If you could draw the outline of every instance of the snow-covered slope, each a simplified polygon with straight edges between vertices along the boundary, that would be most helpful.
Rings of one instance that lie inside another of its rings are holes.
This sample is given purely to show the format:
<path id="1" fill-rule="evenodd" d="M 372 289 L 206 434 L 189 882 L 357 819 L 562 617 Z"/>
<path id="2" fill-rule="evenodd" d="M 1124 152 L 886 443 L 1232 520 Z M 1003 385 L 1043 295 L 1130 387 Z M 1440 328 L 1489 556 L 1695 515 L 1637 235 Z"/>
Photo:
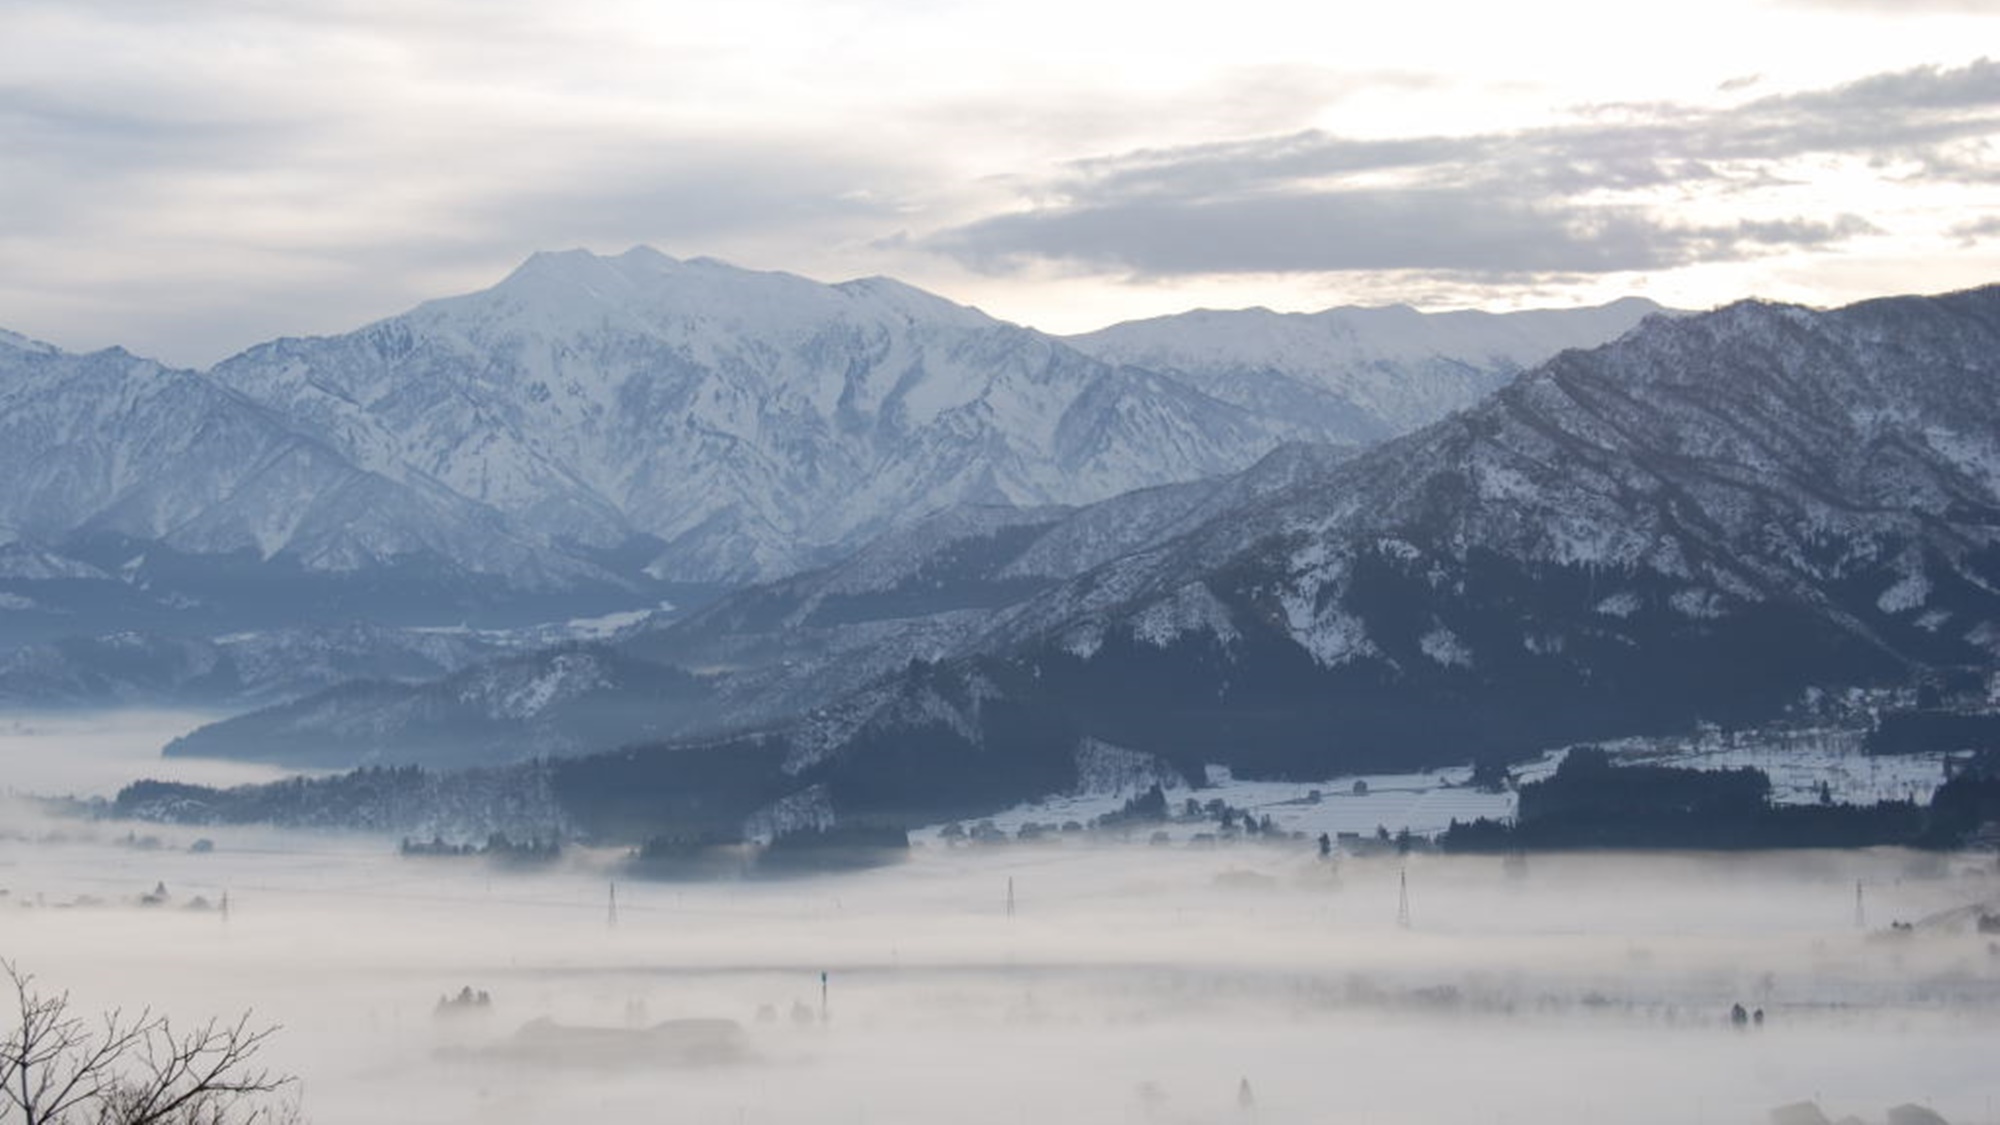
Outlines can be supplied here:
<path id="1" fill-rule="evenodd" d="M 703 684 L 703 705 L 663 707 L 641 725 L 568 729 L 565 724 L 593 718 L 581 710 L 542 719 L 541 752 L 597 751 L 638 735 L 675 736 L 769 724 L 837 701 L 914 662 L 936 663 L 973 651 L 999 614 L 1072 575 L 1212 514 L 1234 509 L 1353 454 L 1351 448 L 1288 446 L 1236 476 L 1145 490 L 1079 509 L 960 505 L 889 533 L 832 567 L 746 588 L 663 626 L 635 626 L 617 647 L 644 662 L 699 671 Z M 464 747 L 437 742 L 435 713 L 411 705 L 434 688 L 336 689 L 273 709 L 250 721 L 218 724 L 189 742 L 210 754 L 261 758 L 285 752 L 263 724 L 287 715 L 310 715 L 319 762 L 471 760 Z M 341 758 L 337 732 L 365 730 Z M 495 761 L 512 753 L 518 739 L 491 742 Z M 520 656 L 506 653 L 493 666 L 520 668 Z M 286 725 L 288 740 L 304 729 Z"/>
<path id="2" fill-rule="evenodd" d="M 830 285 L 638 249 L 610 258 L 577 251 L 536 255 L 493 289 L 434 302 L 346 335 L 261 344 L 206 373 L 172 370 L 115 349 L 84 356 L 0 331 L 0 542 L 17 566 L 0 565 L 0 647 L 132 628 L 227 631 L 284 624 L 285 605 L 311 616 L 407 620 L 538 597 L 552 618 L 652 604 L 666 582 L 744 583 L 826 564 L 931 513 L 987 507 L 1069 506 L 1239 471 L 1289 439 L 1377 438 L 1461 405 L 1471 391 L 1556 348 L 1622 332 L 1640 305 L 1544 314 L 1424 316 L 1407 310 L 1338 310 L 1313 318 L 1211 313 L 1108 330 L 1084 341 L 1109 359 L 884 278 Z M 1067 577 L 1053 546 L 1025 565 Z"/>
<path id="3" fill-rule="evenodd" d="M 115 349 L 77 356 L 11 336 L 0 340 L 0 505 L 0 543 L 11 543 L 6 579 L 83 581 L 111 574 L 91 558 L 99 555 L 128 582 L 144 582 L 149 549 L 165 555 L 222 556 L 296 572 L 341 573 L 414 566 L 488 576 L 525 590 L 566 586 L 609 577 L 510 528 L 497 512 L 420 477 L 399 481 L 358 468 L 338 451 L 292 428 L 285 419 L 197 373 L 170 369 Z"/>
<path id="4" fill-rule="evenodd" d="M 601 549 L 655 542 L 654 573 L 679 580 L 734 581 L 775 576 L 833 560 L 914 517 L 958 505 L 1075 505 L 1154 485 L 1216 476 L 1244 468 L 1286 439 L 1379 438 L 1463 404 L 1470 393 L 1435 373 L 1402 388 L 1404 375 L 1441 364 L 1482 387 L 1570 342 L 1608 338 L 1637 318 L 1639 305 L 1540 316 L 1559 329 L 1508 317 L 1432 318 L 1404 310 L 1368 314 L 1325 340 L 1270 339 L 1230 322 L 1201 354 L 1236 373 L 1225 379 L 1206 366 L 1175 375 L 1093 358 L 1066 343 L 879 277 L 834 285 L 638 249 L 610 258 L 577 251 L 536 255 L 493 289 L 439 301 L 342 337 L 270 342 L 222 364 L 212 374 L 371 471 L 402 482 L 434 482 L 558 540 Z M 1352 380 L 1319 372 L 1316 395 L 1335 398 L 1361 387 L 1370 398 L 1353 407 L 1379 420 L 1358 428 L 1300 408 L 1270 369 L 1273 345 L 1294 361 L 1315 347 L 1345 347 L 1337 362 Z M 1174 339 L 1201 340 L 1203 324 L 1189 321 Z M 1429 348 L 1421 340 L 1434 319 L 1445 342 Z"/>
<path id="5" fill-rule="evenodd" d="M 1831 312 L 1749 302 L 1698 317 L 1653 320 L 1612 346 L 1563 355 L 1477 408 L 1328 470 L 1315 482 L 1103 567 L 1022 607 L 996 635 L 996 650 L 1030 651 L 1046 679 L 1113 712 L 1111 681 L 1128 681 L 1136 662 L 1161 678 L 1191 677 L 1214 715 L 1237 717 L 1230 735 L 1271 764 L 1300 757 L 1285 739 L 1376 757 L 1446 742 L 1494 749 L 1770 712 L 1811 683 L 1904 677 L 1914 668 L 1993 664 L 2000 656 L 2000 288 L 1937 297 L 1877 301 Z M 1124 740 L 1221 738 L 1222 729 L 1165 706 L 1127 712 L 1104 736 Z M 1286 709 L 1260 733 L 1256 719 Z"/>
<path id="6" fill-rule="evenodd" d="M 580 251 L 537 255 L 492 290 L 439 301 L 343 337 L 267 343 L 220 365 L 213 375 L 371 470 L 400 481 L 431 480 L 558 538 L 607 549 L 644 535 L 660 542 L 654 572 L 686 580 L 733 580 L 784 573 L 824 559 L 923 512 L 965 501 L 1029 504 L 1094 500 L 1138 486 L 1238 469 L 1273 443 L 1269 425 L 1173 381 L 1096 362 L 1054 340 L 882 278 L 830 285 L 639 249 L 608 259 Z"/>
<path id="7" fill-rule="evenodd" d="M 630 637 L 625 647 L 648 658 L 717 672 L 718 720 L 736 727 L 765 724 L 824 705 L 915 662 L 937 663 L 980 651 L 985 637 L 1017 607 L 1066 580 L 1134 550 L 1291 486 L 1302 478 L 1355 454 L 1347 447 L 1291 445 L 1275 451 L 1250 468 L 1232 476 L 1136 491 L 1078 509 L 967 507 L 948 510 L 879 538 L 836 566 L 744 589 L 661 629 Z"/>
<path id="8" fill-rule="evenodd" d="M 1642 298 L 1628 298 L 1599 307 L 1495 314 L 1476 311 L 1424 314 L 1405 306 L 1375 308 L 1341 307 L 1315 313 L 1279 314 L 1266 309 L 1205 310 L 1120 324 L 1067 339 L 1077 349 L 1106 361 L 1161 372 L 1217 398 L 1265 416 L 1293 419 L 1299 439 L 1372 442 L 1413 430 L 1478 401 L 1520 373 L 1566 349 L 1597 346 L 1624 334 L 1646 317 L 1666 310 Z"/>
<path id="9" fill-rule="evenodd" d="M 916 664 L 814 713 L 731 745 L 735 753 L 763 755 L 775 779 L 758 798 L 823 785 L 839 817 L 951 815 L 1077 785 L 1076 749 L 1093 741 L 1173 762 L 1186 777 L 1215 762 L 1246 775 L 1308 777 L 1527 754 L 1580 740 L 1753 723 L 1825 696 L 1811 689 L 1990 672 L 2000 659 L 2000 288 L 1884 301 L 1828 312 L 1750 302 L 1689 319 L 1655 319 L 1614 345 L 1564 354 L 1478 407 L 1329 467 L 1047 589 L 1008 610 L 956 659 Z M 681 750 L 591 760 L 601 787 L 625 794 Z"/>

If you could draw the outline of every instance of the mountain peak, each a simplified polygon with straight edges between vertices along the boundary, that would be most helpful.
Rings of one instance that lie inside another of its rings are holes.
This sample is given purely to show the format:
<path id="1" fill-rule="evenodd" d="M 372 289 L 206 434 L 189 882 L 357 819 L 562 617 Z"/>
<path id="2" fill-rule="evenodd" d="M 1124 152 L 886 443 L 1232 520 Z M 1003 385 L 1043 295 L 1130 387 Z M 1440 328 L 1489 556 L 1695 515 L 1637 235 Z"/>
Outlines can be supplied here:
<path id="1" fill-rule="evenodd" d="M 1304 318 L 1285 318 L 1283 331 L 1218 312 L 1213 332 L 1174 331 L 1224 359 L 1214 378 L 1141 362 L 1111 361 L 891 278 L 867 277 L 835 284 L 635 246 L 609 256 L 578 247 L 534 254 L 493 288 L 431 302 L 351 335 L 249 352 L 214 369 L 215 380 L 294 422 L 301 431 L 386 479 L 442 487 L 554 540 L 609 548 L 641 536 L 664 545 L 648 572 L 692 580 L 730 580 L 816 564 L 921 512 L 959 503 L 1069 504 L 1240 469 L 1285 440 L 1364 440 L 1402 431 L 1464 405 L 1564 345 L 1612 338 L 1604 326 L 1568 331 L 1553 323 L 1529 332 L 1463 326 L 1440 344 L 1422 346 L 1424 316 L 1380 332 L 1371 324 L 1315 335 Z"/>
<path id="2" fill-rule="evenodd" d="M 680 259 L 641 243 L 616 254 L 600 254 L 582 247 L 534 252 L 493 288 L 499 289 L 523 279 L 551 279 L 575 283 L 618 277 L 632 283 L 669 277 L 740 280 L 763 279 L 815 285 L 820 284 L 782 271 L 763 271 L 746 268 L 709 255 Z"/>

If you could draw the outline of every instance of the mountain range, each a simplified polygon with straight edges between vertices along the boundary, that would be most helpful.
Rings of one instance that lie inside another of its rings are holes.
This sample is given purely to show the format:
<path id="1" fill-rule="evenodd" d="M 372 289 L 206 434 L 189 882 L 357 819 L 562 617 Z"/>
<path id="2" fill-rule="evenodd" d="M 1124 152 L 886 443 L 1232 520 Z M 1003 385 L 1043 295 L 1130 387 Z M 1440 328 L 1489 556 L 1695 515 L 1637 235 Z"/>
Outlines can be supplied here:
<path id="1" fill-rule="evenodd" d="M 2000 287 L 1929 298 L 1891 298 L 1826 312 L 1750 301 L 1687 319 L 1654 318 L 1612 345 L 1562 354 L 1477 407 L 1308 474 L 1290 485 L 1084 572 L 1001 611 L 959 655 L 906 668 L 799 720 L 735 739 L 627 750 L 574 762 L 569 789 L 606 829 L 666 818 L 732 820 L 810 799 L 845 817 L 922 821 L 1076 786 L 1106 745 L 1194 779 L 1208 762 L 1256 775 L 1301 777 L 1513 757 L 1578 740 L 1804 715 L 1846 688 L 1970 683 L 1989 696 L 2000 638 Z M 699 782 L 714 800 L 692 811 L 686 793 Z"/>
<path id="2" fill-rule="evenodd" d="M 579 676 L 577 650 L 568 644 L 515 655 L 489 671 L 441 680 L 340 685 L 201 728 L 167 748 L 174 755 L 257 758 L 319 768 L 408 761 L 436 765 L 467 762 L 482 745 L 487 760 L 573 753 L 591 741 L 543 712 L 596 713 L 589 732 L 598 747 L 771 724 L 837 701 L 912 663 L 944 660 L 975 645 L 1002 611 L 1178 528 L 1192 528 L 1354 454 L 1350 447 L 1287 445 L 1239 475 L 1137 491 L 1082 508 L 956 506 L 882 537 L 837 565 L 740 590 L 661 626 L 635 625 L 596 649 L 594 675 Z M 686 670 L 670 697 L 654 693 L 671 668 Z M 501 737 L 492 728 L 508 721 L 518 725 Z"/>
<path id="3" fill-rule="evenodd" d="M 204 372 L 175 370 L 115 349 L 85 356 L 0 333 L 0 467 L 16 485 L 0 501 L 0 646 L 137 629 L 179 636 L 366 620 L 382 624 L 520 623 L 684 600 L 830 563 L 919 517 L 961 505 L 1075 506 L 1137 489 L 1237 472 L 1288 440 L 1364 443 L 1458 409 L 1536 360 L 1622 333 L 1656 307 L 1641 301 L 1562 313 L 1426 316 L 1406 310 L 1341 310 L 1312 317 L 1223 313 L 1241 353 L 1170 317 L 1070 341 L 1018 327 L 885 278 L 831 285 L 639 249 L 609 258 L 578 251 L 535 255 L 493 289 L 431 303 L 345 335 L 262 343 Z"/>
<path id="4" fill-rule="evenodd" d="M 611 833 L 669 824 L 722 832 L 794 813 L 910 822 L 968 813 L 1079 784 L 1114 760 L 1129 774 L 1197 776 L 1211 762 L 1253 774 L 1318 778 L 1341 772 L 1512 757 L 1573 741 L 1800 715 L 1845 688 L 1990 678 L 2000 646 L 2000 287 L 1932 297 L 1891 298 L 1829 311 L 1752 301 L 1689 317 L 1654 317 L 1603 347 L 1562 352 L 1472 407 L 1372 448 L 1284 446 L 1241 474 L 1071 508 L 963 507 L 883 538 L 838 566 L 737 592 L 672 624 L 624 640 L 623 655 L 683 667 L 705 685 L 704 714 L 739 730 L 638 745 L 561 764 L 556 781 L 581 822 Z M 211 752 L 247 748 L 219 726 L 206 733 Z"/>

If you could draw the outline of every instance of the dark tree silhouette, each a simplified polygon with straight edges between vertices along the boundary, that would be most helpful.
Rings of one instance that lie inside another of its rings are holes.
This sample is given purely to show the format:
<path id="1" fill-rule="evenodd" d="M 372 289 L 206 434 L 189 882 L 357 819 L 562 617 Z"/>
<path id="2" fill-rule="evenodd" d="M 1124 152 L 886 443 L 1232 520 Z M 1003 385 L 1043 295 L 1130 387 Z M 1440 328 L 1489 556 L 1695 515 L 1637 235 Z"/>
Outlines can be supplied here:
<path id="1" fill-rule="evenodd" d="M 131 1018 L 116 1009 L 93 1021 L 72 1011 L 68 992 L 47 995 L 35 990 L 34 978 L 9 961 L 0 961 L 15 993 L 17 1016 L 0 1041 L 0 1124 L 42 1125 L 272 1125 L 297 1122 L 296 1104 L 282 1096 L 295 1080 L 258 1066 L 257 1057 L 277 1027 L 252 1028 L 247 1014 L 232 1022 L 214 1020 L 178 1031 L 165 1016 L 144 1008 Z"/>

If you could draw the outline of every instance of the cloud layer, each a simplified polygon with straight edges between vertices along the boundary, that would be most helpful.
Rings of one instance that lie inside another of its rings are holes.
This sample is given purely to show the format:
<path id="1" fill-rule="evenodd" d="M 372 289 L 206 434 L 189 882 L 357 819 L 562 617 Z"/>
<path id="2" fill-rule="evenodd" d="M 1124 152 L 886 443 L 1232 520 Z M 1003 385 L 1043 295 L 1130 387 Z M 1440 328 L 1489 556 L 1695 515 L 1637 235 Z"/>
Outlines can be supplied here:
<path id="1" fill-rule="evenodd" d="M 1926 67 L 1882 74 L 1821 91 L 1763 98 L 1715 109 L 1670 104 L 1586 106 L 1570 122 L 1541 129 L 1405 139 L 1359 139 L 1316 132 L 1074 160 L 1049 180 L 1026 185 L 1031 206 L 941 231 L 928 244 L 978 269 L 1003 272 L 1035 258 L 1149 275 L 1384 270 L 1437 271 L 1497 278 L 1660 270 L 1802 248 L 1823 248 L 1882 231 L 1872 219 L 1850 210 L 1827 211 L 1798 176 L 1802 161 L 1843 161 L 1874 169 L 1888 183 L 1980 186 L 2000 179 L 1993 143 L 2000 134 L 2000 64 L 1983 58 L 1961 68 Z"/>
<path id="2" fill-rule="evenodd" d="M 1648 51 L 1632 51 L 1630 22 L 1587 0 L 1526 0 L 1503 11 L 1467 0 L 1412 0 L 1374 14 L 1364 29 L 1334 8 L 1239 0 L 1227 21 L 1199 11 L 1025 0 L 1010 8 L 757 0 L 671 12 L 631 0 L 579 0 L 559 11 L 529 0 L 193 0 L 168 7 L 129 0 L 17 0 L 0 16 L 0 325 L 75 348 L 115 344 L 195 365 L 279 334 L 342 331 L 431 297 L 490 284 L 535 250 L 645 245 L 826 278 L 884 273 L 1043 327 L 1073 331 L 1204 303 L 1316 307 L 1354 299 L 1506 305 L 1603 300 L 1639 288 L 1676 304 L 1710 303 L 1750 293 L 1823 302 L 2000 274 L 2000 248 L 1980 224 L 1998 209 L 1996 64 L 1964 61 L 2000 24 L 1992 5 L 1824 0 L 1695 0 L 1646 28 Z"/>

